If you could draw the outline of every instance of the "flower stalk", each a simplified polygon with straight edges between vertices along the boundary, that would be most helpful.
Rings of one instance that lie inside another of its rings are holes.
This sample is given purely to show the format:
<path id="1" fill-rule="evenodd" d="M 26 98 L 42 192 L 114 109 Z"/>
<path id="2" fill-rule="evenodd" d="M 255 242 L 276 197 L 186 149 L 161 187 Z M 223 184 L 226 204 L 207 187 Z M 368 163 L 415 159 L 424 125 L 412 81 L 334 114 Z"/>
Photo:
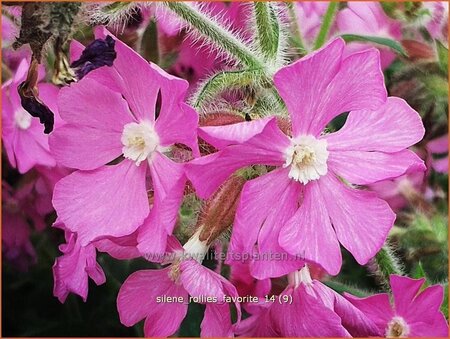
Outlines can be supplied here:
<path id="1" fill-rule="evenodd" d="M 328 34 L 336 16 L 339 4 L 338 2 L 330 2 L 327 9 L 326 13 L 325 13 L 321 27 L 316 39 L 314 46 L 314 50 L 316 50 L 323 46 L 326 40 Z"/>
<path id="2" fill-rule="evenodd" d="M 204 13 L 195 6 L 189 3 L 181 2 L 167 2 L 162 3 L 168 8 L 182 19 L 193 29 L 199 32 L 202 36 L 204 38 L 214 45 L 219 51 L 233 58 L 248 67 L 253 68 L 264 68 L 264 62 L 258 58 L 252 50 L 234 33 L 231 30 L 224 27 L 213 18 Z"/>

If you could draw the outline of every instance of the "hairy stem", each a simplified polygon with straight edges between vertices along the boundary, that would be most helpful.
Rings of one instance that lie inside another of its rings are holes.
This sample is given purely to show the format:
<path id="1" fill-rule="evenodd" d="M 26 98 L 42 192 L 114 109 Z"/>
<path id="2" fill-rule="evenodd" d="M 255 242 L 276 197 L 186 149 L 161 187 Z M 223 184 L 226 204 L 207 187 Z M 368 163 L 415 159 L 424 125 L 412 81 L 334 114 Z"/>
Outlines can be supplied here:
<path id="1" fill-rule="evenodd" d="M 390 283 L 390 275 L 393 274 L 401 275 L 403 274 L 401 266 L 398 259 L 395 255 L 392 250 L 388 245 L 384 245 L 376 255 L 374 259 L 372 259 L 372 263 L 374 267 L 374 273 L 381 283 L 389 289 Z"/>
<path id="2" fill-rule="evenodd" d="M 266 59 L 271 60 L 276 60 L 279 47 L 280 32 L 280 28 L 278 20 L 276 14 L 270 4 L 266 2 L 254 2 L 254 11 L 256 22 L 256 31 L 259 48 Z"/>
<path id="3" fill-rule="evenodd" d="M 328 6 L 327 10 L 324 16 L 322 24 L 314 45 L 315 50 L 321 47 L 325 42 L 337 12 L 339 3 L 337 2 L 330 2 Z"/>
<path id="4" fill-rule="evenodd" d="M 261 82 L 263 78 L 263 73 L 258 69 L 254 70 L 230 71 L 223 71 L 218 73 L 211 78 L 200 87 L 191 100 L 193 107 L 200 108 L 206 103 L 214 98 L 226 90 L 242 88 L 250 85 L 262 83 Z"/>
<path id="5" fill-rule="evenodd" d="M 264 64 L 243 41 L 239 38 L 230 30 L 219 24 L 215 19 L 200 11 L 196 6 L 189 3 L 181 2 L 173 2 L 165 1 L 164 5 L 185 21 L 190 27 L 198 31 L 203 37 L 216 46 L 219 50 L 224 52 L 249 67 L 254 68 L 264 68 Z"/>

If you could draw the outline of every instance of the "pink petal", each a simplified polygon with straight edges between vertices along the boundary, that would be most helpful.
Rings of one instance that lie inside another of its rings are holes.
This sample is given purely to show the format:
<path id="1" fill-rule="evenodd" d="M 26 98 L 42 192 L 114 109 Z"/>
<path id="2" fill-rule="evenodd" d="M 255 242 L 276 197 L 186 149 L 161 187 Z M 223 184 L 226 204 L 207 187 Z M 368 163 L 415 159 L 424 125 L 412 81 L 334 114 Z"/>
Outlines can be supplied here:
<path id="1" fill-rule="evenodd" d="M 164 99 L 163 104 L 176 101 L 177 105 L 188 88 L 188 82 L 170 75 L 153 63 L 149 63 L 133 50 L 121 41 L 116 38 L 103 27 L 99 27 L 95 32 L 96 38 L 104 38 L 108 35 L 112 36 L 116 41 L 115 48 L 117 56 L 112 67 L 103 67 L 93 72 L 101 73 L 105 74 L 109 73 L 109 79 L 114 81 L 116 88 L 118 87 L 129 105 L 131 110 L 138 120 L 155 120 L 155 108 L 159 89 Z M 175 100 L 169 102 L 172 88 L 176 89 Z"/>
<path id="2" fill-rule="evenodd" d="M 98 251 L 107 253 L 111 256 L 116 259 L 122 260 L 131 259 L 137 258 L 141 256 L 140 252 L 137 249 L 137 231 L 129 235 L 121 237 L 108 237 L 95 241 L 94 244 Z"/>
<path id="3" fill-rule="evenodd" d="M 394 97 L 389 97 L 384 105 L 376 110 L 366 110 L 354 111 L 349 114 L 345 124 L 340 130 L 325 137 L 328 143 L 328 151 L 334 151 L 340 150 L 365 151 L 397 152 L 415 144 L 422 139 L 425 131 L 419 114 L 415 111 L 402 99 Z"/>
<path id="4" fill-rule="evenodd" d="M 187 305 L 188 295 L 182 286 L 175 284 L 169 277 L 169 271 L 173 268 L 171 266 L 160 270 L 144 270 L 135 272 L 128 277 L 121 287 L 117 299 L 117 307 L 119 314 L 121 323 L 127 326 L 132 326 L 144 318 L 147 318 L 144 327 L 145 337 L 166 337 L 174 334 L 179 327 L 187 312 Z M 169 303 L 165 302 L 157 302 L 157 297 L 183 297 L 184 303 L 173 302 Z"/>
<path id="5" fill-rule="evenodd" d="M 199 156 L 199 152 L 197 142 L 197 136 L 196 132 L 198 125 L 198 114 L 189 106 L 183 103 L 183 99 L 186 89 L 183 84 L 183 95 L 176 96 L 176 83 L 169 85 L 166 92 L 162 92 L 162 105 L 160 115 L 156 121 L 155 128 L 158 134 L 162 146 L 169 146 L 177 143 L 181 143 L 189 146 L 196 156 Z"/>
<path id="6" fill-rule="evenodd" d="M 385 241 L 388 234 L 395 220 L 395 215 L 386 202 L 376 197 L 375 193 L 350 188 L 340 181 L 331 173 L 318 179 L 321 193 L 339 241 L 346 249 L 352 253 L 358 263 L 362 265 L 366 264 L 379 250 Z"/>
<path id="7" fill-rule="evenodd" d="M 444 291 L 442 285 L 434 285 L 427 288 L 418 294 L 410 305 L 410 306 L 404 316 L 408 323 L 416 323 L 425 322 L 432 323 L 439 318 L 441 313 L 440 308 L 443 302 L 444 298 Z"/>
<path id="8" fill-rule="evenodd" d="M 130 234 L 141 224 L 149 212 L 149 206 L 145 183 L 146 166 L 138 166 L 133 162 L 124 159 L 119 165 L 105 166 L 93 171 L 77 171 L 64 178 L 55 185 L 53 200 L 53 204 L 60 220 L 72 231 L 78 233 L 80 244 L 84 246 L 102 236 L 111 236 L 118 237 Z"/>
<path id="9" fill-rule="evenodd" d="M 20 173 L 25 173 L 35 166 L 40 165 L 51 167 L 56 165 L 55 159 L 53 157 L 50 153 L 48 145 L 48 137 L 42 133 L 42 128 L 37 120 L 34 120 L 31 127 L 26 130 L 20 130 L 16 132 L 14 147 L 14 150 L 17 167 Z"/>
<path id="10" fill-rule="evenodd" d="M 289 138 L 281 132 L 277 125 L 276 119 L 274 118 L 266 124 L 261 133 L 257 134 L 242 144 L 230 146 L 214 154 L 194 160 L 186 165 L 186 173 L 196 189 L 197 194 L 204 199 L 208 198 L 230 175 L 240 168 L 251 165 L 260 164 L 279 166 L 285 162 L 284 155 L 284 151 L 289 145 Z"/>
<path id="11" fill-rule="evenodd" d="M 285 250 L 294 255 L 299 255 L 305 259 L 321 265 L 329 274 L 334 275 L 339 273 L 342 263 L 342 258 L 338 240 L 336 235 L 331 225 L 330 219 L 325 204 L 321 203 L 323 199 L 317 182 L 310 182 L 306 186 L 303 194 L 304 198 L 299 209 L 284 225 L 281 231 L 279 239 L 280 244 Z"/>
<path id="12" fill-rule="evenodd" d="M 390 277 L 390 283 L 395 303 L 395 307 L 396 313 L 400 315 L 407 314 L 412 303 L 425 281 L 425 278 L 419 279 L 414 279 L 393 274 Z"/>
<path id="13" fill-rule="evenodd" d="M 225 295 L 222 283 L 222 280 L 218 274 L 201 265 L 194 258 L 189 260 L 186 260 L 181 263 L 181 282 L 183 286 L 190 295 L 194 297 L 217 297 L 218 301 L 222 301 Z"/>
<path id="14" fill-rule="evenodd" d="M 218 149 L 222 149 L 230 145 L 243 143 L 256 135 L 261 133 L 267 124 L 273 118 L 269 117 L 252 121 L 246 122 L 248 121 L 222 126 L 209 126 L 199 127 L 198 133 L 201 138 L 213 146 Z"/>
<path id="15" fill-rule="evenodd" d="M 394 313 L 391 307 L 388 294 L 385 293 L 379 294 L 364 298 L 359 298 L 349 294 L 345 293 L 345 298 L 348 300 L 356 307 L 360 310 L 375 323 L 382 335 L 384 336 L 387 325 L 394 315 Z"/>
<path id="16" fill-rule="evenodd" d="M 64 253 L 62 257 L 57 258 L 53 267 L 54 283 L 54 295 L 57 296 L 60 302 L 64 303 L 69 293 L 74 293 L 80 296 L 86 301 L 88 292 L 88 275 L 99 285 L 104 283 L 106 279 L 103 271 L 96 261 L 96 253 L 94 245 L 80 246 L 79 240 L 76 240 L 76 235 L 72 234 L 69 239 L 68 243 L 64 248 Z"/>
<path id="17" fill-rule="evenodd" d="M 338 37 L 321 49 L 278 71 L 274 77 L 274 82 L 290 113 L 293 126 L 293 135 L 310 134 L 317 136 L 332 119 L 343 112 L 358 109 L 377 109 L 386 99 L 386 91 L 384 85 L 383 75 L 380 68 L 378 51 L 370 50 L 354 54 L 342 60 L 342 55 L 344 47 L 344 41 Z"/>
<path id="18" fill-rule="evenodd" d="M 270 312 L 279 329 L 280 333 L 282 337 L 350 337 L 350 335 L 342 325 L 339 316 L 323 304 L 318 299 L 307 293 L 305 286 L 302 284 L 291 293 L 289 289 L 281 294 L 288 295 L 292 293 L 292 304 L 284 304 L 274 303 L 271 308 Z"/>
<path id="19" fill-rule="evenodd" d="M 155 153 L 150 165 L 150 170 L 154 191 L 154 203 L 149 215 L 144 224 L 139 230 L 138 239 L 138 248 L 140 252 L 147 255 L 158 253 L 163 253 L 166 247 L 167 237 L 172 234 L 174 228 L 178 217 L 179 210 L 183 196 L 186 179 L 184 173 L 183 164 L 176 163 L 159 153 Z"/>
<path id="20" fill-rule="evenodd" d="M 76 83 L 72 83 L 69 87 L 62 88 L 58 97 L 58 104 L 59 112 L 63 120 L 67 123 L 95 128 L 100 131 L 106 131 L 122 133 L 124 125 L 134 121 L 131 115 L 126 102 L 119 93 L 115 92 L 89 77 L 86 77 Z"/>
<path id="21" fill-rule="evenodd" d="M 241 317 L 241 311 L 239 301 L 234 303 L 237 313 L 237 322 L 233 325 L 231 321 L 230 304 L 225 302 L 221 303 L 219 298 L 219 303 L 211 303 L 207 304 L 203 320 L 201 324 L 201 337 L 233 337 L 234 328 L 239 326 Z M 221 280 L 225 294 L 231 297 L 237 298 L 238 294 L 235 287 L 227 280 L 218 274 L 217 278 Z"/>
<path id="22" fill-rule="evenodd" d="M 385 332 L 380 331 L 374 322 L 345 298 L 319 281 L 314 281 L 313 286 L 314 290 L 324 302 L 325 297 L 331 301 L 331 307 L 334 311 L 341 319 L 343 325 L 352 336 L 355 337 L 382 336 Z"/>
<path id="23" fill-rule="evenodd" d="M 50 136 L 49 143 L 53 154 L 57 162 L 64 166 L 84 170 L 92 170 L 100 167 L 119 157 L 122 153 L 123 144 L 121 142 L 121 132 L 104 130 L 93 127 L 68 124 L 56 129 Z"/>
<path id="24" fill-rule="evenodd" d="M 408 172 L 415 171 L 425 171 L 426 167 L 422 159 L 413 152 L 409 150 L 405 150 L 398 152 L 392 153 L 357 151 L 330 151 L 328 161 L 329 168 L 352 184 L 363 185 L 374 183 L 383 180 L 396 178 Z"/>
<path id="25" fill-rule="evenodd" d="M 302 266 L 304 261 L 288 254 L 281 248 L 276 240 L 282 224 L 294 214 L 297 207 L 301 186 L 289 179 L 287 169 L 277 169 L 267 174 L 247 182 L 242 191 L 234 222 L 232 236 L 228 250 L 226 263 L 232 265 L 237 261 L 243 261 L 251 259 L 250 255 L 255 255 L 259 258 L 250 260 L 250 272 L 256 279 L 264 279 L 270 277 L 278 277 Z M 280 256 L 276 258 L 271 255 Z"/>

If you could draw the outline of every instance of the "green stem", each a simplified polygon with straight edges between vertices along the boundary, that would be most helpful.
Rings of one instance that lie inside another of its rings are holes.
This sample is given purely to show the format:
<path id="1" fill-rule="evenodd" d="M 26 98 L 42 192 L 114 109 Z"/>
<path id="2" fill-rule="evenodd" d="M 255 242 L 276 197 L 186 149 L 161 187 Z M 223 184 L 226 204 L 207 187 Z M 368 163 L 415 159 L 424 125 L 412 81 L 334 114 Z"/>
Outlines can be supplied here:
<path id="1" fill-rule="evenodd" d="M 337 12 L 339 3 L 337 2 L 330 2 L 328 6 L 327 10 L 324 16 L 322 24 L 314 45 L 314 50 L 319 49 L 325 42 Z"/>
<path id="2" fill-rule="evenodd" d="M 288 1 L 290 2 L 286 2 L 290 19 L 293 34 L 290 38 L 293 44 L 299 51 L 301 55 L 304 55 L 308 53 L 308 51 L 304 44 L 302 34 L 300 28 L 298 24 L 298 19 L 297 15 L 295 11 L 293 2 Z"/>
<path id="3" fill-rule="evenodd" d="M 267 59 L 272 60 L 276 60 L 279 47 L 280 29 L 279 23 L 277 17 L 270 4 L 266 2 L 254 2 L 254 11 L 256 22 L 256 31 L 258 44 L 260 49 L 262 53 Z"/>
<path id="4" fill-rule="evenodd" d="M 220 51 L 224 51 L 231 56 L 240 61 L 245 65 L 251 68 L 264 68 L 264 64 L 233 32 L 219 24 L 215 19 L 207 15 L 191 4 L 183 2 L 171 2 L 167 1 L 162 3 L 181 18 L 188 23 L 190 27 L 195 29 L 206 39 L 217 47 Z"/>
<path id="5" fill-rule="evenodd" d="M 224 91 L 261 83 L 263 78 L 263 73 L 257 69 L 255 70 L 231 71 L 223 71 L 218 73 L 208 80 L 194 95 L 191 101 L 194 108 L 200 108 L 207 102 L 211 100 Z"/>

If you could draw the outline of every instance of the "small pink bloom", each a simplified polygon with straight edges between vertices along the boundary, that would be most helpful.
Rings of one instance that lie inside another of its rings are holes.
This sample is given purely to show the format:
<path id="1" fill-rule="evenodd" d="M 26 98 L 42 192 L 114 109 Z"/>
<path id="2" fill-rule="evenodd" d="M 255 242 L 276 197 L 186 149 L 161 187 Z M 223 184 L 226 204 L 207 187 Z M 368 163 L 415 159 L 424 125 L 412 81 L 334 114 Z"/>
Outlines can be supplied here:
<path id="1" fill-rule="evenodd" d="M 61 90 L 58 101 L 62 117 L 67 124 L 54 132 L 50 139 L 50 145 L 58 163 L 78 170 L 58 182 L 55 187 L 53 203 L 60 219 L 68 229 L 78 234 L 78 240 L 82 246 L 104 237 L 122 237 L 133 233 L 141 225 L 138 241 L 140 249 L 143 253 L 164 251 L 167 235 L 172 233 L 176 220 L 185 182 L 183 165 L 172 161 L 165 155 L 175 143 L 183 143 L 191 148 L 198 155 L 196 132 L 198 117 L 195 111 L 183 102 L 188 85 L 186 81 L 170 76 L 157 66 L 149 63 L 123 43 L 117 40 L 115 46 L 117 56 L 112 67 L 101 67 L 91 72 L 78 82 Z M 147 190 L 147 176 L 151 178 L 150 186 L 154 188 L 153 205 L 150 210 Z M 99 29 L 96 34 L 96 38 L 104 38 L 109 32 Z M 74 47 L 72 54 L 79 54 Z"/>
<path id="2" fill-rule="evenodd" d="M 274 82 L 289 111 L 292 124 L 292 137 L 285 135 L 278 127 L 275 119 L 267 119 L 262 129 L 260 121 L 241 123 L 241 135 L 233 141 L 236 130 L 228 126 L 218 133 L 216 129 L 210 139 L 221 138 L 226 146 L 217 153 L 194 160 L 186 166 L 188 176 L 200 197 L 205 198 L 211 195 L 224 180 L 239 168 L 257 164 L 275 166 L 274 170 L 245 184 L 236 215 L 229 250 L 259 255 L 274 253 L 282 256 L 277 260 L 254 260 L 249 266 L 253 276 L 259 279 L 284 275 L 302 266 L 302 259 L 319 264 L 330 274 L 337 275 L 341 266 L 340 244 L 350 251 L 360 264 L 365 264 L 380 249 L 396 217 L 386 203 L 371 192 L 356 189 L 342 182 L 341 177 L 352 184 L 365 185 L 386 179 L 400 176 L 410 169 L 424 170 L 423 161 L 407 148 L 422 139 L 424 130 L 420 116 L 402 99 L 392 97 L 387 99 L 377 50 L 373 49 L 343 57 L 345 44 L 342 39 L 335 39 L 323 48 L 282 69 L 275 74 Z M 351 111 L 344 126 L 337 132 L 329 134 L 321 133 L 333 118 L 346 111 Z"/>
<path id="3" fill-rule="evenodd" d="M 374 2 L 348 2 L 347 7 L 338 13 L 336 19 L 338 29 L 340 34 L 354 34 L 387 38 L 395 40 L 401 39 L 402 35 L 400 23 L 388 17 L 385 13 L 380 3 Z M 383 69 L 389 66 L 395 60 L 395 53 L 386 48 L 379 48 L 380 52 L 381 65 Z M 350 43 L 346 51 L 351 53 L 366 49 L 369 45 L 362 43 Z"/>
<path id="4" fill-rule="evenodd" d="M 2 139 L 9 161 L 14 168 L 17 168 L 20 173 L 25 173 L 35 166 L 39 165 L 53 167 L 56 163 L 49 149 L 48 140 L 48 135 L 44 134 L 42 127 L 37 118 L 34 118 L 22 107 L 21 102 L 17 89 L 18 85 L 25 79 L 28 68 L 28 63 L 24 58 L 21 62 L 13 78 L 6 82 L 2 87 Z M 40 83 L 38 86 L 40 99 L 55 113 L 55 120 L 58 121 L 57 116 L 56 100 L 58 92 L 58 88 L 50 84 Z"/>
<path id="5" fill-rule="evenodd" d="M 238 297 L 235 287 L 218 274 L 201 265 L 202 260 L 208 249 L 206 242 L 199 241 L 197 233 L 182 248 L 176 239 L 172 238 L 168 241 L 170 254 L 172 254 L 171 265 L 163 269 L 147 270 L 138 271 L 129 276 L 120 289 L 117 300 L 117 304 L 120 320 L 125 326 L 132 326 L 145 318 L 144 331 L 146 337 L 165 337 L 173 335 L 177 330 L 187 313 L 189 297 L 199 298 L 198 302 L 206 305 L 205 315 L 201 325 L 201 335 L 205 337 L 229 337 L 233 335 L 234 326 L 231 322 L 230 304 L 224 301 L 225 296 Z M 235 303 L 238 313 L 238 323 L 240 318 L 240 310 L 239 303 Z M 216 301 L 206 301 L 207 297 L 216 299 Z M 167 298 L 172 298 L 169 302 Z"/>
<path id="6" fill-rule="evenodd" d="M 426 279 L 413 279 L 396 275 L 391 275 L 390 280 L 394 303 L 391 305 L 388 294 L 384 293 L 364 298 L 358 298 L 349 294 L 345 295 L 348 300 L 374 322 L 380 331 L 378 336 L 395 337 L 448 337 L 448 325 L 444 315 L 439 309 L 443 301 L 443 287 L 439 285 L 434 285 L 424 289 L 419 293 Z"/>

